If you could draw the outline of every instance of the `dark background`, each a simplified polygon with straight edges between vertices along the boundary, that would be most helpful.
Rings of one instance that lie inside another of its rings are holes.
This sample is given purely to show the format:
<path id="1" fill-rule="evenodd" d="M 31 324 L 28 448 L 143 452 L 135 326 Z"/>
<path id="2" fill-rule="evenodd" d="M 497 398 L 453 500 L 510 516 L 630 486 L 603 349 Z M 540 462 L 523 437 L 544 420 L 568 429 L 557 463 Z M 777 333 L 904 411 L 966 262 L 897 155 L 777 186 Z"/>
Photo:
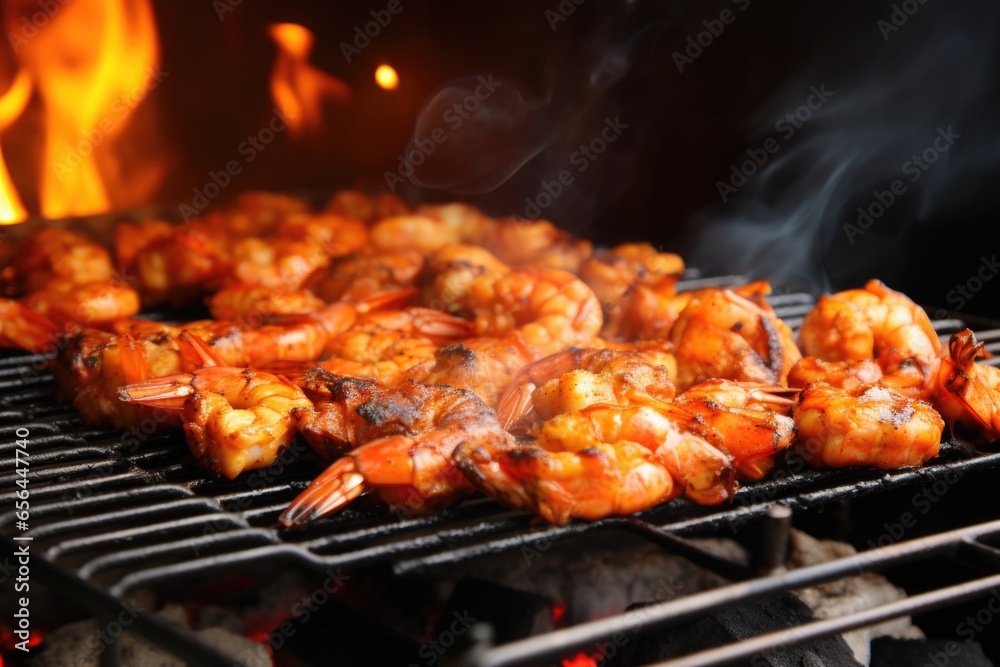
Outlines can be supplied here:
<path id="1" fill-rule="evenodd" d="M 541 215 L 602 244 L 642 238 L 685 255 L 690 264 L 711 273 L 741 272 L 772 280 L 780 288 L 843 289 L 877 276 L 923 303 L 996 317 L 1000 280 L 987 280 L 975 297 L 960 305 L 951 289 L 968 281 L 999 248 L 997 179 L 1000 132 L 997 58 L 998 2 L 929 0 L 894 4 L 917 10 L 885 40 L 877 21 L 891 18 L 894 2 L 863 0 L 817 3 L 718 0 L 675 2 L 586 0 L 553 28 L 545 10 L 558 11 L 559 0 L 479 3 L 400 0 L 403 10 L 348 64 L 340 47 L 389 2 L 243 2 L 220 16 L 211 2 L 156 2 L 167 80 L 152 94 L 171 167 L 158 198 L 167 206 L 192 199 L 192 190 L 236 156 L 239 143 L 265 125 L 272 112 L 267 82 L 275 50 L 264 29 L 274 21 L 297 21 L 317 33 L 312 63 L 350 85 L 353 99 L 328 104 L 323 131 L 296 142 L 283 134 L 229 186 L 225 195 L 256 188 L 314 192 L 343 187 L 385 188 L 384 170 L 396 170 L 420 120 L 421 133 L 443 126 L 449 139 L 400 192 L 413 201 L 467 199 L 498 215 L 517 214 L 566 168 L 575 178 Z M 441 122 L 441 110 L 470 93 L 478 76 L 492 75 L 503 84 L 456 132 Z M 769 137 L 777 137 L 781 149 L 725 203 L 716 184 Z M 908 190 L 852 245 L 842 227 L 899 177 Z M 962 137 L 914 184 L 900 170 L 911 155 L 931 146 L 938 129 L 950 126 Z M 581 174 L 569 161 L 579 145 L 597 136 L 607 119 L 618 117 L 629 128 Z M 736 18 L 680 73 L 672 57 L 727 8 Z M 787 140 L 775 131 L 775 122 L 807 101 L 811 85 L 835 94 Z M 401 87 L 391 93 L 376 88 L 371 74 L 380 62 L 389 62 L 400 72 Z"/>

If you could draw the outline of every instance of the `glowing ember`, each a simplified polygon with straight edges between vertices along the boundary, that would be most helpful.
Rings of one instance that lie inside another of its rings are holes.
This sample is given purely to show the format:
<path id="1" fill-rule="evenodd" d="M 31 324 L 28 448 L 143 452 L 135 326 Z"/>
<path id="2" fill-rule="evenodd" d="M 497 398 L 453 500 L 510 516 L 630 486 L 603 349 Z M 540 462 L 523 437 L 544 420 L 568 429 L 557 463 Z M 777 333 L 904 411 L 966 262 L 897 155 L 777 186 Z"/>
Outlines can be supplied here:
<path id="1" fill-rule="evenodd" d="M 287 119 L 293 136 L 299 136 L 306 131 L 314 131 L 320 127 L 324 99 L 346 99 L 350 97 L 350 88 L 343 81 L 316 68 L 308 62 L 314 41 L 312 33 L 303 26 L 290 23 L 280 23 L 269 26 L 268 33 L 278 48 L 270 83 L 272 98 Z"/>
<path id="2" fill-rule="evenodd" d="M 558 601 L 554 601 L 551 608 L 551 612 L 552 618 L 554 623 L 557 624 L 561 621 L 565 614 L 567 608 L 565 603 Z"/>
<path id="3" fill-rule="evenodd" d="M 562 660 L 562 667 L 597 667 L 597 662 L 585 653 L 580 653 L 571 658 Z"/>
<path id="4" fill-rule="evenodd" d="M 22 69 L 18 73 L 8 89 L 0 98 L 0 131 L 11 125 L 21 113 L 29 101 L 32 87 L 27 71 Z M 0 151 L 0 224 L 14 223 L 24 219 L 27 213 L 23 206 L 10 178 L 2 153 Z"/>
<path id="5" fill-rule="evenodd" d="M 159 49 L 153 12 L 149 0 L 79 0 L 62 6 L 36 36 L 18 45 L 17 58 L 29 74 L 42 99 L 44 110 L 45 144 L 40 192 L 41 214 L 47 217 L 86 215 L 106 211 L 111 207 L 103 172 L 120 172 L 110 149 L 114 139 L 123 129 L 129 116 L 155 84 Z M 6 17 L 8 24 L 18 18 L 13 8 Z"/>
<path id="6" fill-rule="evenodd" d="M 395 69 L 389 65 L 383 64 L 378 67 L 375 72 L 375 79 L 378 85 L 384 89 L 389 90 L 393 90 L 397 88 L 399 84 L 399 76 Z"/>

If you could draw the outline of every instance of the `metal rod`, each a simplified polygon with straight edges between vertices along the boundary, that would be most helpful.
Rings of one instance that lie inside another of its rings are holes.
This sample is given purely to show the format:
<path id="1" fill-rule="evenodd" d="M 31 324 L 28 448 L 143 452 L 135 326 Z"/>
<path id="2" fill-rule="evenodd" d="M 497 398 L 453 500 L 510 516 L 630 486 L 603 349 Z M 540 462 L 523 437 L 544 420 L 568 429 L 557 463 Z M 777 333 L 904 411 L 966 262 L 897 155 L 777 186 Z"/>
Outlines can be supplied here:
<path id="1" fill-rule="evenodd" d="M 792 646 L 915 613 L 934 610 L 943 606 L 981 597 L 986 593 L 1000 586 L 1000 575 L 995 575 L 903 599 L 843 616 L 817 621 L 790 629 L 771 633 L 671 660 L 650 664 L 645 667 L 703 667 L 707 665 L 726 665 L 744 659 L 777 647 Z"/>
<path id="2" fill-rule="evenodd" d="M 49 590 L 70 602 L 82 605 L 99 619 L 104 618 L 118 619 L 123 612 L 128 612 L 130 621 L 127 629 L 161 647 L 189 664 L 200 665 L 207 667 L 246 667 L 245 664 L 207 644 L 194 634 L 165 620 L 125 606 L 121 601 L 106 593 L 84 580 L 69 573 L 42 557 L 36 555 L 32 560 L 32 573 L 37 574 L 39 579 L 47 583 Z M 2 537 L 5 550 L 14 551 L 14 542 Z"/>
<path id="3" fill-rule="evenodd" d="M 647 628 L 670 624 L 674 625 L 734 604 L 755 600 L 781 591 L 798 589 L 846 576 L 852 576 L 892 564 L 906 563 L 956 551 L 963 540 L 1000 531 L 1000 520 L 951 531 L 875 549 L 855 555 L 764 578 L 742 582 L 624 613 L 620 615 L 583 623 L 576 626 L 507 644 L 487 652 L 476 667 L 497 667 L 559 656 L 597 641 L 605 640 L 619 633 L 635 633 Z"/>
<path id="4" fill-rule="evenodd" d="M 765 576 L 779 573 L 785 571 L 785 561 L 787 553 L 792 521 L 792 509 L 786 505 L 774 504 L 769 507 L 765 516 L 761 547 L 758 553 L 756 567 L 758 574 Z"/>

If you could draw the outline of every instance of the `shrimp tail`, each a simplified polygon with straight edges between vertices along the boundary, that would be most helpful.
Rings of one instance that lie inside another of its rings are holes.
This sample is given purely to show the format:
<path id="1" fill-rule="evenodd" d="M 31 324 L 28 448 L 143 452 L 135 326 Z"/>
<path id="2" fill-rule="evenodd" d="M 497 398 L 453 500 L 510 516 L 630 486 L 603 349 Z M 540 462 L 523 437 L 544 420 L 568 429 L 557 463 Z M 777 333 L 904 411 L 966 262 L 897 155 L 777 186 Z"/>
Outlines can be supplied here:
<path id="1" fill-rule="evenodd" d="M 529 415 L 533 409 L 532 398 L 533 392 L 536 388 L 534 384 L 529 382 L 516 386 L 510 385 L 501 398 L 497 410 L 497 417 L 499 422 L 504 429 L 509 429 L 514 424 Z"/>
<path id="2" fill-rule="evenodd" d="M 184 329 L 178 337 L 178 344 L 182 359 L 195 368 L 225 366 L 224 360 L 200 337 Z"/>
<path id="3" fill-rule="evenodd" d="M 116 337 L 120 357 L 120 361 L 124 378 L 131 384 L 148 380 L 150 376 L 150 370 L 148 360 L 143 345 L 130 335 L 124 334 Z"/>
<path id="4" fill-rule="evenodd" d="M 969 329 L 965 329 L 964 331 L 954 334 L 949 341 L 949 351 L 950 355 L 957 365 L 962 368 L 968 368 L 974 363 L 976 359 L 982 359 L 989 358 L 990 354 L 986 351 L 984 342 L 977 341 L 974 333 Z"/>
<path id="5" fill-rule="evenodd" d="M 192 383 L 195 375 L 189 374 L 179 374 L 132 383 L 118 388 L 118 397 L 120 401 L 127 403 L 136 403 L 171 410 L 182 410 L 187 397 L 195 392 Z"/>
<path id="6" fill-rule="evenodd" d="M 416 331 L 427 336 L 448 340 L 457 340 L 474 336 L 475 330 L 473 323 L 462 318 L 429 308 L 425 309 L 415 309 L 414 324 Z"/>
<path id="7" fill-rule="evenodd" d="M 402 307 L 414 296 L 419 293 L 419 289 L 412 287 L 393 290 L 385 290 L 373 293 L 360 300 L 356 307 L 359 312 L 365 312 L 390 309 L 397 309 Z"/>
<path id="8" fill-rule="evenodd" d="M 278 519 L 286 527 L 302 526 L 315 519 L 338 510 L 360 496 L 365 490 L 365 478 L 357 469 L 354 459 L 350 457 L 343 457 L 332 465 L 311 483 L 307 489 L 295 498 Z"/>

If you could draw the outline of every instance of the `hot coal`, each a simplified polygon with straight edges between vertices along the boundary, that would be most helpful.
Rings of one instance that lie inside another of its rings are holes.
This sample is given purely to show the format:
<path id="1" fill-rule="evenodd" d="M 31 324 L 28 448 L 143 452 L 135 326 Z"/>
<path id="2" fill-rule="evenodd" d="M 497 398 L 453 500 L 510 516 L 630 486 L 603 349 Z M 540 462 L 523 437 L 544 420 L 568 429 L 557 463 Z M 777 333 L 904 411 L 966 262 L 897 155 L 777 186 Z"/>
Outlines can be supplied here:
<path id="1" fill-rule="evenodd" d="M 457 584 L 436 626 L 433 641 L 443 650 L 447 650 L 446 641 L 451 644 L 451 637 L 465 634 L 473 623 L 486 622 L 492 626 L 496 643 L 504 643 L 553 630 L 555 626 L 553 615 L 553 601 L 543 596 L 477 578 L 463 578 Z"/>

